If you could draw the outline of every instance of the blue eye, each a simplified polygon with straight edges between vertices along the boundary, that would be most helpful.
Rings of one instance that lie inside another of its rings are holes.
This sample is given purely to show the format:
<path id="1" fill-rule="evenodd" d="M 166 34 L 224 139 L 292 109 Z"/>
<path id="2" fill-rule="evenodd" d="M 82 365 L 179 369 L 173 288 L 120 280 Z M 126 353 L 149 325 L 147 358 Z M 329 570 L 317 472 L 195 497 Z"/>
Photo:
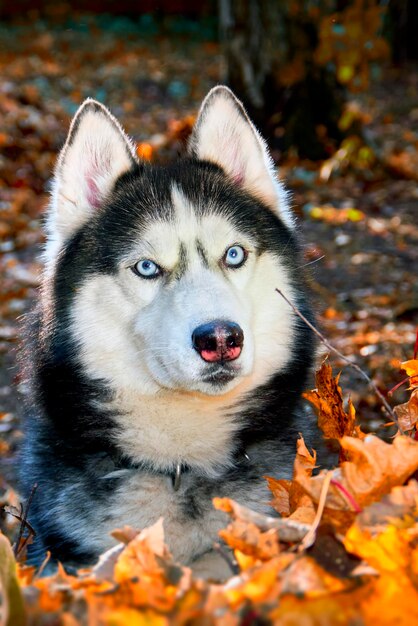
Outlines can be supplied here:
<path id="1" fill-rule="evenodd" d="M 134 265 L 132 269 L 135 273 L 143 278 L 151 279 L 155 278 L 161 274 L 161 268 L 157 264 L 152 261 L 148 259 L 143 259 Z"/>
<path id="2" fill-rule="evenodd" d="M 247 253 L 242 247 L 238 245 L 234 245 L 227 250 L 224 256 L 224 264 L 228 266 L 228 267 L 237 268 L 243 265 L 247 257 Z"/>

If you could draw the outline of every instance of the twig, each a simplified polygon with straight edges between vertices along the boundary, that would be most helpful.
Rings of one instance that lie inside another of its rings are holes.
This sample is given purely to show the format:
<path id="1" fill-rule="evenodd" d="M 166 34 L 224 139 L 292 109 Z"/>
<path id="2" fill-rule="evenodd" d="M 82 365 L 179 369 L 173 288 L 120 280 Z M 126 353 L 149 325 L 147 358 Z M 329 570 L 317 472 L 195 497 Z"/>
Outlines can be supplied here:
<path id="1" fill-rule="evenodd" d="M 228 552 L 224 548 L 220 543 L 215 543 L 213 546 L 214 550 L 219 553 L 219 554 L 225 561 L 234 575 L 237 575 L 239 572 L 239 567 L 237 562 L 233 556 Z"/>
<path id="2" fill-rule="evenodd" d="M 403 385 L 410 380 L 410 377 L 408 376 L 398 383 L 388 391 L 388 394 L 391 395 L 399 388 Z"/>
<path id="3" fill-rule="evenodd" d="M 27 503 L 26 507 L 22 515 L 20 528 L 17 540 L 14 546 L 14 550 L 15 558 L 17 559 L 20 552 L 25 546 L 28 542 L 29 536 L 36 534 L 34 530 L 27 521 L 27 517 L 33 497 L 35 493 L 38 486 L 36 482 L 32 487 Z M 30 534 L 23 543 L 22 546 L 20 546 L 25 528 L 28 528 Z"/>
<path id="4" fill-rule="evenodd" d="M 307 549 L 312 546 L 315 540 L 316 536 L 316 532 L 320 523 L 323 513 L 325 507 L 326 499 L 333 474 L 332 470 L 326 473 L 322 487 L 319 500 L 318 506 L 315 517 L 310 529 L 301 542 L 299 546 L 298 551 L 300 552 Z"/>
<path id="5" fill-rule="evenodd" d="M 380 400 L 383 406 L 389 415 L 396 424 L 401 434 L 405 434 L 399 423 L 396 415 L 374 382 L 358 364 L 354 363 L 331 344 L 322 334 L 299 310 L 277 287 L 276 290 L 291 307 L 294 311 L 302 320 L 318 337 L 321 341 L 328 349 L 336 354 L 346 363 L 358 372 L 368 383 Z"/>
<path id="6" fill-rule="evenodd" d="M 48 550 L 45 557 L 38 570 L 36 573 L 36 578 L 40 578 L 41 577 L 43 572 L 48 564 L 51 558 L 51 552 Z"/>
<path id="7" fill-rule="evenodd" d="M 360 513 L 362 512 L 362 508 L 360 507 L 355 499 L 349 491 L 339 482 L 333 479 L 332 478 L 331 483 L 331 484 L 338 489 L 356 513 Z"/>
<path id="8" fill-rule="evenodd" d="M 3 507 L 3 509 L 6 514 L 10 515 L 16 519 L 23 523 L 23 515 L 22 517 L 23 509 L 21 504 L 21 508 L 20 513 L 14 511 L 17 511 L 16 507 L 12 506 L 7 506 L 7 505 Z M 35 530 L 29 522 L 27 519 L 25 522 L 25 527 L 29 530 L 29 534 L 36 535 L 36 531 Z"/>

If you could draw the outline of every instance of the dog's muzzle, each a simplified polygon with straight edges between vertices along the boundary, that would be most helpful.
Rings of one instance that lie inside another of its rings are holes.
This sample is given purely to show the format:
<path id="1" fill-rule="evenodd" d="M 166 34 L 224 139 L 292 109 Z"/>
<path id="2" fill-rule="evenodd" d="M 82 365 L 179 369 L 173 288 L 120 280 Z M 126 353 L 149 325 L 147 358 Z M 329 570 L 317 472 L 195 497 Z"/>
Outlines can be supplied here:
<path id="1" fill-rule="evenodd" d="M 244 340 L 244 334 L 240 326 L 233 322 L 221 320 L 214 320 L 214 321 L 201 325 L 194 330 L 192 334 L 192 341 L 194 349 L 196 350 L 204 361 L 212 363 L 221 363 L 237 359 L 241 353 Z"/>

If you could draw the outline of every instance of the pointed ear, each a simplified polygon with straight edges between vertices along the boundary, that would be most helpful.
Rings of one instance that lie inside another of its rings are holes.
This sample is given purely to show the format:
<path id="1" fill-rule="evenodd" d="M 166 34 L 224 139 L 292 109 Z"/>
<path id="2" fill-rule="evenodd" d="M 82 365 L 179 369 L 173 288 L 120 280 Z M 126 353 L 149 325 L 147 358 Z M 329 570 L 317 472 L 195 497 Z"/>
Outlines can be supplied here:
<path id="1" fill-rule="evenodd" d="M 258 196 L 274 210 L 288 226 L 293 227 L 293 218 L 286 199 L 286 191 L 275 175 L 274 166 L 265 142 L 261 137 L 248 117 L 242 104 L 226 86 L 217 86 L 211 90 L 203 102 L 189 144 L 189 151 L 196 158 L 213 162 L 222 167 L 235 183 Z"/>
<path id="2" fill-rule="evenodd" d="M 99 209 L 103 201 L 112 189 L 120 176 L 135 166 L 138 162 L 133 145 L 125 134 L 120 125 L 105 106 L 89 98 L 81 105 L 72 122 L 66 142 L 60 154 L 55 171 L 50 212 L 47 225 L 53 249 L 58 246 L 88 220 L 95 211 Z"/>

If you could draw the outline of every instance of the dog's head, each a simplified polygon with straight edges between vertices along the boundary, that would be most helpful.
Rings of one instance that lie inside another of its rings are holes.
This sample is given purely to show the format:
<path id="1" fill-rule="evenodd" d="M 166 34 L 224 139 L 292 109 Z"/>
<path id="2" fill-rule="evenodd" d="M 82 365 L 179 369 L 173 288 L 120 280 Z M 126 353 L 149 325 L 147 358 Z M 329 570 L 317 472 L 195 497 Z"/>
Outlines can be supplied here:
<path id="1" fill-rule="evenodd" d="M 99 103 L 88 99 L 77 112 L 57 165 L 48 222 L 47 277 L 54 282 L 56 307 L 61 307 L 84 368 L 89 377 L 105 379 L 117 389 L 127 387 L 146 394 L 164 389 L 220 395 L 242 386 L 247 390 L 263 383 L 274 373 L 284 369 L 289 361 L 295 322 L 291 312 L 275 291 L 277 287 L 293 298 L 297 276 L 293 223 L 283 188 L 276 179 L 267 148 L 234 95 L 226 87 L 216 87 L 204 100 L 190 140 L 188 157 L 166 168 L 139 163 L 134 147 L 110 112 Z"/>

